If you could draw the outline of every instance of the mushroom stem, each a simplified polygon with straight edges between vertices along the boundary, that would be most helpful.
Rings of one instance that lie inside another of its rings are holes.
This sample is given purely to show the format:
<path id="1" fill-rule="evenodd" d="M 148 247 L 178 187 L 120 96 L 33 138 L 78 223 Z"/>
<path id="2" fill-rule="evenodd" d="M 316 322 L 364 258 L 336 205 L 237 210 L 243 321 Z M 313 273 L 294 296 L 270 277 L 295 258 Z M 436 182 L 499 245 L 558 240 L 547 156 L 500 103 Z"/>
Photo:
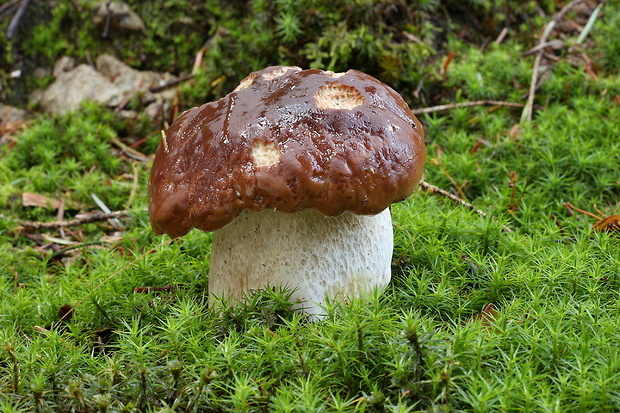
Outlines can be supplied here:
<path id="1" fill-rule="evenodd" d="M 284 286 L 294 290 L 291 300 L 301 302 L 300 306 L 309 314 L 317 316 L 324 312 L 322 308 L 326 297 L 335 300 L 357 297 L 362 293 L 376 287 L 381 288 L 388 284 L 391 274 L 391 263 L 393 244 L 393 235 L 390 212 L 388 208 L 376 215 L 356 215 L 348 212 L 335 217 L 328 217 L 312 209 L 291 213 L 285 213 L 269 210 L 258 212 L 245 211 L 229 224 L 214 233 L 210 260 L 209 295 L 241 301 L 246 293 L 267 287 Z"/>

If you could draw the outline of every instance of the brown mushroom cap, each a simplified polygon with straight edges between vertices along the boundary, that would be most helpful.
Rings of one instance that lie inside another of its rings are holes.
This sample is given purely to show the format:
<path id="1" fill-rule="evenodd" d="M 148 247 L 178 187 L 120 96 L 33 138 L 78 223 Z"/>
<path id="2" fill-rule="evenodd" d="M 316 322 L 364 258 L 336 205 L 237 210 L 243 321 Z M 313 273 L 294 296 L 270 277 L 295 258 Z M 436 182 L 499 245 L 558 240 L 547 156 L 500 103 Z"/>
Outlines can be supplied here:
<path id="1" fill-rule="evenodd" d="M 295 212 L 312 207 L 330 217 L 348 211 L 358 214 L 376 214 L 411 195 L 421 179 L 425 159 L 424 130 L 400 95 L 391 88 L 372 77 L 356 70 L 339 73 L 293 67 L 270 67 L 247 76 L 234 91 L 221 99 L 184 112 L 165 133 L 155 156 L 150 183 L 150 221 L 156 233 L 166 233 L 173 237 L 183 236 L 193 227 L 206 231 L 214 231 L 226 225 L 245 209 L 255 211 L 273 209 L 283 212 Z"/>

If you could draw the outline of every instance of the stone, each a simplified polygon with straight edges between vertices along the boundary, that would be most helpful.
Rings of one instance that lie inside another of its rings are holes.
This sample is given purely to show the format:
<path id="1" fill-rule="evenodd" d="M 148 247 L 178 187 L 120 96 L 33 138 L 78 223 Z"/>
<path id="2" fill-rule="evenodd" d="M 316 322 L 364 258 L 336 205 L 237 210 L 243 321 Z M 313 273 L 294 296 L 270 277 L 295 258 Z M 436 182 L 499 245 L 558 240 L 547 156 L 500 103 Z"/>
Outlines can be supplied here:
<path id="1" fill-rule="evenodd" d="M 52 73 L 55 78 L 59 77 L 62 73 L 67 72 L 75 68 L 76 63 L 74 57 L 64 56 L 59 58 L 54 65 L 53 71 Z"/>
<path id="2" fill-rule="evenodd" d="M 154 86 L 160 86 L 165 80 L 166 76 L 157 72 L 147 71 L 139 71 L 130 67 L 115 57 L 110 55 L 105 54 L 98 57 L 96 63 L 97 69 L 101 74 L 109 79 L 117 87 L 124 93 L 129 93 L 135 91 L 141 91 L 146 92 L 150 88 Z"/>
<path id="3" fill-rule="evenodd" d="M 109 18 L 108 32 L 134 32 L 139 33 L 147 31 L 145 25 L 141 18 L 126 4 L 122 2 L 103 2 L 95 6 L 96 13 L 94 19 L 94 23 L 101 28 L 106 26 L 106 22 Z"/>
<path id="4" fill-rule="evenodd" d="M 14 123 L 17 123 L 23 121 L 28 118 L 28 111 L 11 106 L 0 104 L 0 127 Z"/>
<path id="5" fill-rule="evenodd" d="M 139 97 L 147 115 L 152 119 L 159 121 L 165 118 L 165 113 L 169 113 L 173 101 L 176 97 L 176 89 L 168 89 L 155 93 L 151 92 L 151 88 L 161 86 L 177 78 L 167 73 L 159 73 L 151 71 L 140 71 L 132 68 L 113 56 L 103 54 L 96 59 L 96 69 L 88 65 L 83 64 L 73 68 L 75 62 L 72 58 L 64 57 L 58 60 L 53 68 L 57 78 L 47 89 L 34 92 L 31 96 L 32 100 L 40 105 L 44 112 L 55 113 L 76 109 L 82 101 L 87 100 L 98 102 L 110 107 L 122 106 L 133 96 Z"/>
<path id="6" fill-rule="evenodd" d="M 60 74 L 52 84 L 39 96 L 38 101 L 44 111 L 50 113 L 60 113 L 69 110 L 77 109 L 82 101 L 89 100 L 101 103 L 108 106 L 115 106 L 122 102 L 123 98 L 123 91 L 89 65 L 82 64 L 70 71 Z"/>

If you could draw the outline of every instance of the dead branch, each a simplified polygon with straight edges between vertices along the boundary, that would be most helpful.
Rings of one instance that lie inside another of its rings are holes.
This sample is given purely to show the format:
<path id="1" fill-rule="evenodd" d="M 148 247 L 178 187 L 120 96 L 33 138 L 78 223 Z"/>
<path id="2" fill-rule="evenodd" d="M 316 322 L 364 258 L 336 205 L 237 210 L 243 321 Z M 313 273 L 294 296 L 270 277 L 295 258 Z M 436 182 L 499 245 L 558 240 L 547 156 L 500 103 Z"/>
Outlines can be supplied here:
<path id="1" fill-rule="evenodd" d="M 9 40 L 12 39 L 16 31 L 20 21 L 30 1 L 31 0 L 22 0 L 12 20 L 11 21 L 7 30 L 7 37 Z"/>
<path id="2" fill-rule="evenodd" d="M 486 218 L 487 214 L 483 211 L 459 197 L 450 193 L 447 191 L 441 188 L 422 180 L 419 185 L 423 189 L 432 194 L 436 193 L 447 198 L 468 208 L 478 214 Z"/>
<path id="3" fill-rule="evenodd" d="M 505 38 L 509 31 L 507 27 L 504 27 L 495 41 L 495 44 L 501 44 Z"/>
<path id="4" fill-rule="evenodd" d="M 451 104 L 441 105 L 425 108 L 411 110 L 416 115 L 440 111 L 448 110 L 456 108 L 464 107 L 479 106 L 499 106 L 516 107 L 520 108 L 524 107 L 524 104 L 512 102 L 499 101 L 487 100 L 481 100 L 479 101 L 463 102 Z"/>
<path id="5" fill-rule="evenodd" d="M 109 30 L 111 19 L 112 13 L 111 6 L 111 0 L 106 0 L 106 17 L 105 21 L 104 30 L 102 34 L 102 38 L 105 39 L 108 37 Z"/>
<path id="6" fill-rule="evenodd" d="M 121 151 L 131 158 L 140 161 L 146 161 L 150 159 L 149 157 L 145 155 L 133 148 L 125 144 L 114 136 L 111 140 L 112 143 L 122 150 Z"/>
<path id="7" fill-rule="evenodd" d="M 521 123 L 531 122 L 536 89 L 538 82 L 538 77 L 541 63 L 544 53 L 545 47 L 541 47 L 540 46 L 548 43 L 548 38 L 558 22 L 559 22 L 570 9 L 586 0 L 573 0 L 562 8 L 545 27 L 543 32 L 539 40 L 538 45 L 540 48 L 537 52 L 532 72 L 527 102 L 523 110 L 521 118 Z"/>
<path id="8" fill-rule="evenodd" d="M 78 217 L 72 220 L 64 221 L 41 222 L 25 221 L 20 222 L 20 224 L 23 228 L 30 229 L 42 229 L 61 228 L 77 226 L 89 223 L 104 221 L 115 218 L 128 216 L 131 212 L 126 210 L 122 210 L 120 211 L 114 211 L 109 213 L 99 212 L 99 211 Z"/>
<path id="9" fill-rule="evenodd" d="M 149 87 L 149 91 L 153 93 L 158 93 L 163 91 L 167 89 L 178 85 L 186 81 L 190 80 L 194 78 L 194 75 L 187 75 L 178 78 L 167 81 L 165 84 L 157 86 Z"/>
<path id="10" fill-rule="evenodd" d="M 18 0 L 10 0 L 5 3 L 6 4 L 0 5 L 0 18 L 2 18 L 4 13 L 7 12 L 8 14 L 9 9 L 16 5 L 18 2 Z"/>
<path id="11" fill-rule="evenodd" d="M 483 211 L 479 209 L 472 204 L 457 196 L 441 188 L 422 180 L 419 185 L 422 189 L 432 194 L 437 194 L 447 198 L 454 202 L 466 207 L 482 217 L 486 218 L 487 214 Z M 512 230 L 505 226 L 501 228 L 507 232 L 512 232 Z"/>
<path id="12" fill-rule="evenodd" d="M 591 217 L 600 221 L 604 219 L 603 218 L 592 213 L 588 211 L 581 209 L 578 208 L 569 202 L 564 202 L 563 204 L 571 214 L 573 214 L 573 210 Z"/>

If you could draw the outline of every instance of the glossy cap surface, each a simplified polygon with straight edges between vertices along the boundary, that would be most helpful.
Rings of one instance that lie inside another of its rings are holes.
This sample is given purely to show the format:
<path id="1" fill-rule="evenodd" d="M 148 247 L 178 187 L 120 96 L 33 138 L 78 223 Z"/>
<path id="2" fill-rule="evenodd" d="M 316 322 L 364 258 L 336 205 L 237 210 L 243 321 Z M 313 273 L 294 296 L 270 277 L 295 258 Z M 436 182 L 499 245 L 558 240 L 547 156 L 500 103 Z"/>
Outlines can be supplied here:
<path id="1" fill-rule="evenodd" d="M 414 191 L 422 176 L 425 158 L 424 133 L 422 127 L 400 95 L 391 88 L 372 77 L 356 70 L 341 73 L 277 66 L 252 73 L 231 93 L 219 100 L 185 111 L 165 132 L 154 161 L 149 189 L 151 223 L 156 233 L 166 233 L 173 237 L 182 236 L 194 227 L 206 231 L 218 230 L 230 222 L 243 210 L 257 211 L 271 209 L 283 212 L 292 212 L 313 208 L 328 216 L 336 216 L 347 210 L 357 214 L 377 214 L 393 203 L 405 199 Z"/>

